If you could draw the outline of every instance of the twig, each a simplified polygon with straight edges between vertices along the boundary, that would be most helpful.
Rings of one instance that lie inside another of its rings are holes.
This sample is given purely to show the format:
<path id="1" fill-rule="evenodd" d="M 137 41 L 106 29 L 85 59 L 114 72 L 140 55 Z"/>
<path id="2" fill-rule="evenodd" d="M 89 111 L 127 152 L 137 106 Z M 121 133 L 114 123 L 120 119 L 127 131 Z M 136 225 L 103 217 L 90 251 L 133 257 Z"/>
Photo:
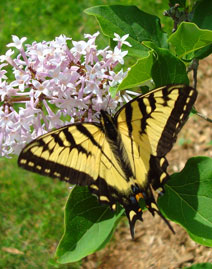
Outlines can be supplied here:
<path id="1" fill-rule="evenodd" d="M 206 116 L 202 114 L 197 111 L 196 112 L 195 114 L 209 122 L 212 123 L 212 119 L 211 119 Z"/>

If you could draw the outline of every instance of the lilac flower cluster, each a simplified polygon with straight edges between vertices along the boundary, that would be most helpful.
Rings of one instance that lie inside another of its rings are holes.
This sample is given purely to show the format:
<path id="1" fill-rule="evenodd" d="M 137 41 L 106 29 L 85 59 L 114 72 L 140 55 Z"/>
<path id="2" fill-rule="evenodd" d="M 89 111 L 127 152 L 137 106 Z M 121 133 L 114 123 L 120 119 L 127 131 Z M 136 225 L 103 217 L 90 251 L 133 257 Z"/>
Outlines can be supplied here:
<path id="1" fill-rule="evenodd" d="M 13 42 L 7 45 L 9 47 L 15 47 L 18 51 L 17 57 L 12 57 L 14 51 L 10 48 L 5 55 L 0 55 L 0 155 L 8 157 L 12 154 L 18 154 L 25 144 L 40 135 L 54 128 L 58 128 L 64 125 L 78 121 L 97 121 L 99 111 L 102 109 L 112 112 L 125 101 L 131 98 L 126 91 L 122 96 L 118 93 L 115 98 L 110 97 L 110 87 L 117 87 L 127 74 L 121 70 L 115 73 L 114 68 L 119 64 L 124 65 L 124 57 L 128 52 L 121 50 L 123 44 L 130 46 L 126 39 L 128 35 L 121 37 L 116 34 L 113 40 L 117 42 L 117 46 L 112 50 L 108 47 L 99 51 L 95 43 L 98 32 L 93 35 L 85 34 L 86 41 L 74 41 L 63 35 L 57 37 L 52 41 L 35 42 L 23 45 L 27 38 L 24 37 L 20 39 L 16 36 L 12 36 Z M 5 68 L 12 68 L 10 72 L 14 78 L 9 80 L 6 76 L 7 72 Z M 72 44 L 69 49 L 68 43 Z"/>

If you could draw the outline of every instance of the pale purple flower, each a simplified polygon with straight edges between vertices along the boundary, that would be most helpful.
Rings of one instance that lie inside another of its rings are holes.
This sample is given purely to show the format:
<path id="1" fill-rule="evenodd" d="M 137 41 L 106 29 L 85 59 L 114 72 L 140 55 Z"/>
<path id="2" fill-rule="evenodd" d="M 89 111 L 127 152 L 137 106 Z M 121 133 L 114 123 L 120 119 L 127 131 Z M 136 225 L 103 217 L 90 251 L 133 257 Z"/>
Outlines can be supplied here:
<path id="1" fill-rule="evenodd" d="M 89 39 L 93 39 L 95 42 L 96 37 L 101 33 L 98 31 L 92 35 L 90 34 L 84 34 L 84 37 Z"/>
<path id="2" fill-rule="evenodd" d="M 43 82 L 44 83 L 40 83 L 40 82 L 36 80 L 32 80 L 32 84 L 34 87 L 34 97 L 37 98 L 42 94 L 45 94 L 47 96 L 51 96 L 51 94 L 48 88 L 49 82 L 48 80 Z"/>
<path id="3" fill-rule="evenodd" d="M 26 64 L 28 60 L 27 59 L 25 52 L 23 48 L 23 44 L 27 39 L 28 38 L 24 37 L 20 39 L 17 36 L 13 35 L 12 34 L 12 40 L 15 42 L 11 43 L 10 43 L 6 46 L 9 47 L 13 47 L 17 48 L 20 52 L 25 62 Z"/>
<path id="4" fill-rule="evenodd" d="M 7 79 L 7 76 L 5 74 L 8 72 L 6 70 L 2 70 L 2 68 L 8 65 L 7 63 L 4 63 L 0 65 L 0 80 L 5 79 Z"/>
<path id="5" fill-rule="evenodd" d="M 61 46 L 67 46 L 67 40 L 72 40 L 72 38 L 67 37 L 64 35 L 60 35 L 60 36 L 55 38 L 55 42 L 53 43 L 55 47 L 61 48 Z"/>
<path id="6" fill-rule="evenodd" d="M 14 53 L 14 51 L 10 49 L 8 50 L 7 51 L 5 55 L 1 55 L 0 57 L 0 61 L 2 62 L 6 61 L 13 66 L 14 64 L 14 62 L 11 57 Z"/>
<path id="7" fill-rule="evenodd" d="M 92 66 L 90 65 L 85 65 L 86 71 L 86 76 L 87 80 L 92 80 L 90 81 L 98 80 L 100 81 L 105 78 L 105 69 L 103 68 L 102 67 L 100 63 L 98 61 L 96 64 Z"/>
<path id="8" fill-rule="evenodd" d="M 96 82 L 91 80 L 92 81 L 87 81 L 86 84 L 85 88 L 84 86 L 83 92 L 87 94 L 92 93 L 90 92 L 97 94 L 95 95 L 100 95 L 98 94 L 102 91 L 99 89 L 98 81 L 96 84 Z"/>
<path id="9" fill-rule="evenodd" d="M 110 82 L 109 80 L 109 84 L 112 88 L 113 87 L 118 84 L 123 80 L 123 77 L 125 77 L 127 73 L 128 72 L 123 72 L 123 69 L 122 69 L 117 73 L 113 72 L 115 71 L 110 71 L 109 73 L 112 78 L 113 78 Z"/>
<path id="10" fill-rule="evenodd" d="M 13 43 L 11 43 L 7 44 L 7 47 L 14 47 L 20 50 L 22 48 L 23 44 L 27 39 L 26 37 L 22 37 L 20 40 L 18 37 L 14 35 L 12 35 L 12 37 Z"/>
<path id="11" fill-rule="evenodd" d="M 110 93 L 110 87 L 117 87 L 127 74 L 121 69 L 114 71 L 114 68 L 119 64 L 123 65 L 124 61 L 123 58 L 127 53 L 127 51 L 122 51 L 122 44 L 128 45 L 126 41 L 127 36 L 121 37 L 114 35 L 119 44 L 112 50 L 107 47 L 99 51 L 95 42 L 99 32 L 92 35 L 85 34 L 86 41 L 75 41 L 65 35 L 61 35 L 54 40 L 50 41 L 34 42 L 31 44 L 24 44 L 26 38 L 19 38 L 16 36 L 12 36 L 13 43 L 8 44 L 8 47 L 13 47 L 18 50 L 17 57 L 14 56 L 14 51 L 10 49 L 5 54 L 0 56 L 1 65 L 0 66 L 0 99 L 2 103 L 0 107 L 0 153 L 3 157 L 12 154 L 18 154 L 25 144 L 40 135 L 45 133 L 50 130 L 77 121 L 99 121 L 99 110 L 103 109 L 114 113 L 118 105 L 123 104 L 125 98 L 130 98 L 130 92 L 125 97 L 125 93 L 118 93 L 115 99 L 111 98 Z M 14 78 L 9 81 L 6 75 L 7 71 L 4 69 L 6 65 L 11 68 Z M 20 108 L 13 105 L 17 103 L 21 104 Z M 66 43 L 71 40 L 68 44 L 72 43 L 71 47 Z"/>
<path id="12" fill-rule="evenodd" d="M 118 48 L 119 48 L 124 44 L 130 47 L 132 46 L 129 42 L 125 41 L 129 36 L 129 34 L 127 34 L 122 37 L 121 38 L 118 34 L 114 33 L 115 37 L 114 39 L 113 37 L 113 40 L 118 42 Z"/>
<path id="13" fill-rule="evenodd" d="M 116 48 L 115 46 L 114 51 L 108 51 L 108 54 L 106 55 L 106 59 L 110 59 L 110 63 L 111 61 L 116 62 L 116 61 L 120 63 L 120 64 L 124 64 L 124 60 L 123 58 L 127 55 L 128 51 L 120 51 L 122 50 L 117 47 Z"/>
<path id="14" fill-rule="evenodd" d="M 84 55 L 86 54 L 87 42 L 83 41 L 77 41 L 79 42 L 75 41 L 72 41 L 74 47 L 71 49 L 71 51 L 74 55 L 78 54 L 79 55 Z"/>
<path id="15" fill-rule="evenodd" d="M 30 77 L 30 75 L 24 72 L 21 72 L 20 70 L 16 70 L 13 72 L 16 79 L 15 81 L 14 79 L 14 81 L 10 83 L 10 86 L 14 87 L 18 87 L 21 92 L 24 92 L 25 88 L 25 84 L 29 81 Z"/>
<path id="16" fill-rule="evenodd" d="M 8 97 L 15 96 L 17 94 L 18 90 L 19 89 L 14 88 L 12 84 L 12 83 L 8 85 L 6 81 L 4 81 L 0 83 L 0 100 L 3 101 L 7 99 Z"/>

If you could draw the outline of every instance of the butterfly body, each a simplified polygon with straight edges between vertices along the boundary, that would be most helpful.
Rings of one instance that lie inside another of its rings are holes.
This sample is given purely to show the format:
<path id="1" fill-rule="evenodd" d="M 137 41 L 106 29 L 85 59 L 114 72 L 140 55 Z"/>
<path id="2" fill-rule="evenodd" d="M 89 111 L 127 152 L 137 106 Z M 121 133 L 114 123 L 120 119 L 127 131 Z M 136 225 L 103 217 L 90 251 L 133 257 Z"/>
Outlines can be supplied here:
<path id="1" fill-rule="evenodd" d="M 166 170 L 168 165 L 165 155 L 170 151 L 177 137 L 177 135 L 184 124 L 188 116 L 197 95 L 196 90 L 186 85 L 171 85 L 156 89 L 144 95 L 139 96 L 124 105 L 113 117 L 103 110 L 100 111 L 100 123 L 79 123 L 71 124 L 50 132 L 39 137 L 27 145 L 20 154 L 18 162 L 21 167 L 38 173 L 52 177 L 56 177 L 69 183 L 88 186 L 92 193 L 97 195 L 100 202 L 109 204 L 112 210 L 115 210 L 118 201 L 124 208 L 129 221 L 132 238 L 134 235 L 134 226 L 137 219 L 142 220 L 142 211 L 138 202 L 140 198 L 144 199 L 147 207 L 152 214 L 155 212 L 162 216 L 158 208 L 153 195 L 152 190 L 163 193 L 163 186 L 169 177 Z"/>
<path id="2" fill-rule="evenodd" d="M 108 144 L 109 145 L 112 152 L 115 157 L 118 164 L 119 166 L 120 172 L 121 174 L 123 170 L 123 177 L 127 182 L 130 181 L 130 178 L 134 178 L 135 180 L 132 170 L 127 153 L 126 149 L 121 138 L 121 135 L 117 127 L 117 122 L 106 112 L 102 110 L 101 111 L 101 118 L 100 123 L 101 121 L 101 127 L 105 135 L 105 139 L 107 140 Z"/>

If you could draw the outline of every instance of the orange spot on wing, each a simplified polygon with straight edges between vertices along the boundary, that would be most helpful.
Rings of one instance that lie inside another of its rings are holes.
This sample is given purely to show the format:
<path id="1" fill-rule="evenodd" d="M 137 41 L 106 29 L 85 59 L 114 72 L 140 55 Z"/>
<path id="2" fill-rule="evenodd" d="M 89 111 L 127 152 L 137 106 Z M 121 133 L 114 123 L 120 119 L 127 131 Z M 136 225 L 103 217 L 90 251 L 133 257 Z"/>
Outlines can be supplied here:
<path id="1" fill-rule="evenodd" d="M 137 195 L 135 196 L 137 201 L 138 201 L 142 198 L 143 199 L 144 198 L 142 194 L 143 193 L 137 193 L 139 194 L 135 194 Z"/>

